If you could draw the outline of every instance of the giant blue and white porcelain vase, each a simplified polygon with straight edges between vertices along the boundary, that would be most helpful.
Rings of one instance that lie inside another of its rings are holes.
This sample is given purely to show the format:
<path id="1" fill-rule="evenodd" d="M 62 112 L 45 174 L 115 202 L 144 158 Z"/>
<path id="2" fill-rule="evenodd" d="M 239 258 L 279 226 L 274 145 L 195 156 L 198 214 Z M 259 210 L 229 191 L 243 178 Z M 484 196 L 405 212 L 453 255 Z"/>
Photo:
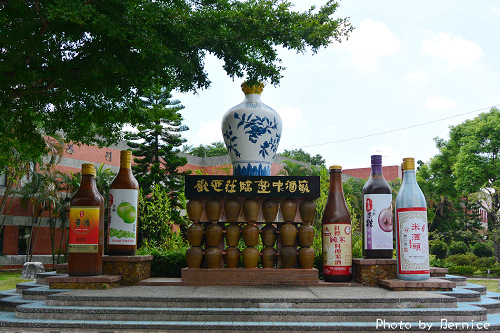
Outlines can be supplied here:
<path id="1" fill-rule="evenodd" d="M 261 93 L 263 89 L 263 85 L 248 86 L 246 83 L 242 83 L 242 90 L 245 94 L 245 100 L 227 111 L 223 118 L 222 125 L 222 134 L 233 165 L 233 175 L 238 176 L 271 176 L 271 165 L 277 151 L 281 136 L 282 126 L 282 120 L 278 113 L 261 101 Z"/>

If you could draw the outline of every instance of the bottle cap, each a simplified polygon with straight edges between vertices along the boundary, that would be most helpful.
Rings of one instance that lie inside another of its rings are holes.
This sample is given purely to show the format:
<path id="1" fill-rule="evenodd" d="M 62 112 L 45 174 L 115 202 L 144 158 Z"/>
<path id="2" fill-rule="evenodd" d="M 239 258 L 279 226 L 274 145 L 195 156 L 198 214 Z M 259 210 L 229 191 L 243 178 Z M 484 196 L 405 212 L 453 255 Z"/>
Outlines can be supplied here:
<path id="1" fill-rule="evenodd" d="M 414 158 L 409 157 L 407 158 L 403 158 L 403 171 L 406 170 L 415 170 L 415 162 Z"/>
<path id="2" fill-rule="evenodd" d="M 260 82 L 254 85 L 250 86 L 246 83 L 248 82 L 245 82 L 241 84 L 242 91 L 246 94 L 244 95 L 253 94 L 259 94 L 259 96 L 262 92 L 264 87 L 265 86 L 261 83 Z"/>
<path id="3" fill-rule="evenodd" d="M 95 168 L 93 164 L 89 163 L 84 163 L 86 164 L 82 164 L 82 175 L 94 175 L 95 177 Z"/>
<path id="4" fill-rule="evenodd" d="M 130 169 L 131 167 L 132 152 L 128 150 L 122 150 L 120 153 L 120 167 L 123 168 Z"/>
<path id="5" fill-rule="evenodd" d="M 333 165 L 328 169 L 333 170 L 342 170 L 342 166 L 338 165 Z"/>
<path id="6" fill-rule="evenodd" d="M 382 165 L 382 155 L 371 155 L 371 164 L 374 165 Z"/>

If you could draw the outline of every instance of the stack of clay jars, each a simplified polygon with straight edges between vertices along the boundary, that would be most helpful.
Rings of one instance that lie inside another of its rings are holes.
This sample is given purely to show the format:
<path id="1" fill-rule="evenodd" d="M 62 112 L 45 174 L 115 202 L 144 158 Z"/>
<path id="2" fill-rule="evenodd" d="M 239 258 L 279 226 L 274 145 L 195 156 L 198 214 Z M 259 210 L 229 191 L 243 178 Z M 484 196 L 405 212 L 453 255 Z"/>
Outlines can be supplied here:
<path id="1" fill-rule="evenodd" d="M 313 269 L 315 252 L 312 247 L 314 238 L 314 230 L 311 224 L 314 218 L 316 207 L 313 201 L 307 200 L 301 201 L 299 205 L 292 199 L 285 199 L 280 202 L 278 199 L 266 199 L 260 201 L 256 199 L 228 198 L 223 204 L 217 199 L 208 199 L 203 206 L 203 201 L 198 199 L 190 200 L 187 205 L 188 216 L 193 222 L 188 228 L 187 233 L 190 246 L 186 254 L 188 268 L 198 268 L 202 267 L 213 268 L 223 267 L 224 261 L 227 268 L 239 268 L 241 256 L 244 268 L 257 268 L 260 260 L 263 268 L 299 268 Z M 295 219 L 298 207 L 303 224 L 297 229 Z M 223 205 L 225 215 L 225 231 L 219 224 Z M 238 247 L 242 233 L 245 248 L 241 253 Z M 205 229 L 200 222 L 203 213 L 205 207 L 206 220 Z M 239 225 L 244 222 L 239 219 L 242 211 L 246 225 L 241 230 Z M 263 247 L 260 253 L 257 248 L 259 240 L 260 233 Z M 280 210 L 284 222 L 277 221 L 278 211 Z M 223 234 L 225 234 L 225 252 L 221 251 L 224 247 Z M 297 256 L 297 244 L 301 245 Z M 266 223 L 259 229 L 258 224 Z M 275 225 L 280 225 L 278 231 Z"/>

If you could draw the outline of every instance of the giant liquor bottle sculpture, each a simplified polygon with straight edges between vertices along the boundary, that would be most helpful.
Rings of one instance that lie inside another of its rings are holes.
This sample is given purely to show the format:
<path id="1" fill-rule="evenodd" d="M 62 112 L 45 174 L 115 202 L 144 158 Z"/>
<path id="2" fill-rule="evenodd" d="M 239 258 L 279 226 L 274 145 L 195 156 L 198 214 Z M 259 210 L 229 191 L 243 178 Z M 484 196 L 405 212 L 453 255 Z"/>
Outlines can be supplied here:
<path id="1" fill-rule="evenodd" d="M 271 176 L 271 164 L 276 154 L 281 136 L 282 126 L 282 122 L 278 113 L 268 106 L 261 102 L 260 95 L 263 89 L 263 84 L 249 86 L 243 82 L 242 89 L 245 94 L 245 100 L 227 111 L 223 118 L 222 125 L 222 134 L 230 156 L 233 166 L 233 175 L 238 176 Z"/>

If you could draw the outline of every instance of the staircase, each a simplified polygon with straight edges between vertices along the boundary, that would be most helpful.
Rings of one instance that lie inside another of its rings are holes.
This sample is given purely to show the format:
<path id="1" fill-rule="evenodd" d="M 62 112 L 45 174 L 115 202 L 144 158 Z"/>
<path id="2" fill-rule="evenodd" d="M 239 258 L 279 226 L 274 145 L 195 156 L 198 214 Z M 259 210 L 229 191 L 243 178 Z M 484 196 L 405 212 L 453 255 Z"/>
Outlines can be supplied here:
<path id="1" fill-rule="evenodd" d="M 447 275 L 445 279 L 455 281 L 458 286 L 451 291 L 432 292 L 418 291 L 392 291 L 376 287 L 345 287 L 325 286 L 303 287 L 234 287 L 140 286 L 124 287 L 105 290 L 59 290 L 49 289 L 44 280 L 53 273 L 38 274 L 36 281 L 18 284 L 16 290 L 0 291 L 0 332 L 100 332 L 178 332 L 187 331 L 210 332 L 264 332 L 311 332 L 344 331 L 362 332 L 369 331 L 420 331 L 424 330 L 469 331 L 500 331 L 500 293 L 487 292 L 485 287 L 469 283 L 465 278 Z"/>

